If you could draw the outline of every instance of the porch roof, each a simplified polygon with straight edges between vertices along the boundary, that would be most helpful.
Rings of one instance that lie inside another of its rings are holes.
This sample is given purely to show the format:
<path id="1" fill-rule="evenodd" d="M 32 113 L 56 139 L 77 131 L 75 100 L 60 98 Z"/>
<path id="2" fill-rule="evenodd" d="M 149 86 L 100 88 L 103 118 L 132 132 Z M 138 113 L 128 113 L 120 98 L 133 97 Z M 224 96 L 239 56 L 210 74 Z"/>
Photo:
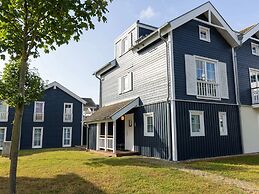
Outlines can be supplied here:
<path id="1" fill-rule="evenodd" d="M 86 118 L 84 121 L 84 123 L 96 123 L 102 121 L 110 120 L 115 121 L 122 116 L 132 109 L 138 106 L 139 106 L 139 98 L 134 98 L 136 99 L 133 99 L 125 101 L 110 105 L 102 107 L 91 115 L 91 116 Z"/>

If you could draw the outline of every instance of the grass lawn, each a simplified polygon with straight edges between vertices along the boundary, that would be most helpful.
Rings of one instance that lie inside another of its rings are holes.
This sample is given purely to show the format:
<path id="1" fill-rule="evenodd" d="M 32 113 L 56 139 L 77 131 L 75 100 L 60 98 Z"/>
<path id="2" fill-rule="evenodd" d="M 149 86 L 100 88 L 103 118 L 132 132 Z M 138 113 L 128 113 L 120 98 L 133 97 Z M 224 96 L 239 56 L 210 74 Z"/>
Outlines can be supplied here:
<path id="1" fill-rule="evenodd" d="M 205 171 L 224 176 L 236 179 L 243 180 L 256 184 L 259 189 L 259 154 L 255 155 L 245 156 L 232 157 L 220 159 L 214 159 L 206 161 L 191 162 L 185 163 L 182 165 L 189 167 Z"/>
<path id="2" fill-rule="evenodd" d="M 76 194 L 89 193 L 242 193 L 239 189 L 223 184 L 219 185 L 209 181 L 205 178 L 196 176 L 174 169 L 176 164 L 169 162 L 141 157 L 133 157 L 111 158 L 105 157 L 94 153 L 72 150 L 51 150 L 22 151 L 19 159 L 18 178 L 18 193 L 22 194 L 41 193 L 61 193 L 68 194 L 72 193 Z M 0 157 L 0 194 L 8 193 L 8 181 L 9 159 Z"/>

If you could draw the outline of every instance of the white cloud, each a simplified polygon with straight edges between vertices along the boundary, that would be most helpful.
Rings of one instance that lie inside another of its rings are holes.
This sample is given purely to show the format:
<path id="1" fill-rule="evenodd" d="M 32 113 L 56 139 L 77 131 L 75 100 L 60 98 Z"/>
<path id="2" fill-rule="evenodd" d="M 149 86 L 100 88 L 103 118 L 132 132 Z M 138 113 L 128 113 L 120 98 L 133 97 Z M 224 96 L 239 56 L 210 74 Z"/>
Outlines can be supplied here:
<path id="1" fill-rule="evenodd" d="M 149 7 L 148 5 L 148 7 L 140 12 L 140 19 L 151 19 L 153 17 L 157 14 L 150 5 Z"/>

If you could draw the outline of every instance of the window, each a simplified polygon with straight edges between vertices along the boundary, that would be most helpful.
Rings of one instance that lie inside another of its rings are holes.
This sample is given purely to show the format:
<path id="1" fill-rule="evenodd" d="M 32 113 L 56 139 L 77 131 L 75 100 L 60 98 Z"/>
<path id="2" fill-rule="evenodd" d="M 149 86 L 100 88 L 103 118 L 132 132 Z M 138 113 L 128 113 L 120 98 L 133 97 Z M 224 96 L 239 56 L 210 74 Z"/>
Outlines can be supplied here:
<path id="1" fill-rule="evenodd" d="M 43 127 L 33 127 L 33 133 L 32 144 L 32 148 L 42 148 L 43 131 Z"/>
<path id="2" fill-rule="evenodd" d="M 133 73 L 131 72 L 119 78 L 119 94 L 127 92 L 132 90 L 132 81 Z"/>
<path id="3" fill-rule="evenodd" d="M 7 122 L 8 120 L 8 112 L 9 106 L 4 102 L 0 102 L 0 121 L 3 122 Z"/>
<path id="4" fill-rule="evenodd" d="M 72 122 L 73 120 L 73 103 L 64 103 L 64 111 L 63 118 L 63 122 Z"/>
<path id="5" fill-rule="evenodd" d="M 211 61 L 202 59 L 196 59 L 196 70 L 197 88 L 198 96 L 209 97 L 218 97 L 218 86 L 216 82 L 216 62 Z"/>
<path id="6" fill-rule="evenodd" d="M 259 56 L 259 44 L 251 43 L 251 48 L 253 56 L 254 55 Z"/>
<path id="7" fill-rule="evenodd" d="M 63 127 L 63 139 L 62 143 L 63 141 L 62 146 L 65 147 L 71 147 L 72 137 L 72 127 Z"/>
<path id="8" fill-rule="evenodd" d="M 202 111 L 190 111 L 190 124 L 191 136 L 205 136 L 204 121 L 204 112 Z"/>
<path id="9" fill-rule="evenodd" d="M 227 117 L 226 112 L 219 112 L 219 123 L 220 135 L 222 136 L 226 136 L 228 135 L 227 124 Z"/>
<path id="10" fill-rule="evenodd" d="M 3 148 L 3 144 L 5 140 L 6 142 L 6 134 L 7 128 L 5 127 L 0 127 L 0 150 L 4 149 Z"/>
<path id="11" fill-rule="evenodd" d="M 36 101 L 34 104 L 34 122 L 43 122 L 44 120 L 44 109 L 45 103 L 43 102 Z"/>
<path id="12" fill-rule="evenodd" d="M 121 55 L 128 51 L 128 38 L 126 37 L 122 40 L 121 45 Z"/>
<path id="13" fill-rule="evenodd" d="M 250 76 L 251 88 L 254 89 L 252 88 L 256 89 L 254 88 L 259 88 L 259 70 L 254 69 L 250 69 Z"/>
<path id="14" fill-rule="evenodd" d="M 154 136 L 154 113 L 152 112 L 150 113 L 144 113 L 144 136 Z"/>
<path id="15" fill-rule="evenodd" d="M 199 34 L 200 40 L 204 40 L 205 41 L 210 42 L 210 29 L 202 26 L 199 26 Z"/>

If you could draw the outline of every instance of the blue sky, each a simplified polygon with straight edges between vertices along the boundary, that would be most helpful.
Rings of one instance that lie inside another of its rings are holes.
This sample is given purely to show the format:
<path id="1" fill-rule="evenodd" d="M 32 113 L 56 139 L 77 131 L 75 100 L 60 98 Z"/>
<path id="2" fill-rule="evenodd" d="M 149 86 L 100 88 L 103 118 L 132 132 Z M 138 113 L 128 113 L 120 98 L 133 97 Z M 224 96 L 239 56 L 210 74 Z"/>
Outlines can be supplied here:
<path id="1" fill-rule="evenodd" d="M 37 68 L 41 76 L 44 80 L 57 81 L 75 93 L 82 97 L 91 97 L 98 103 L 99 87 L 99 82 L 92 74 L 100 67 L 114 58 L 113 47 L 114 39 L 128 27 L 138 20 L 145 23 L 159 27 L 168 21 L 206 2 L 205 0 L 146 0 L 114 0 L 109 6 L 108 23 L 97 23 L 95 30 L 85 32 L 78 43 L 71 41 L 69 45 L 65 45 L 59 48 L 55 51 L 48 54 L 41 54 L 41 57 L 35 60 L 31 60 L 31 65 Z M 213 4 L 233 29 L 238 30 L 259 22 L 259 17 L 258 13 L 259 1 L 255 0 L 244 1 L 238 0 L 211 0 Z M 0 64 L 0 71 L 3 66 L 3 61 Z"/>

